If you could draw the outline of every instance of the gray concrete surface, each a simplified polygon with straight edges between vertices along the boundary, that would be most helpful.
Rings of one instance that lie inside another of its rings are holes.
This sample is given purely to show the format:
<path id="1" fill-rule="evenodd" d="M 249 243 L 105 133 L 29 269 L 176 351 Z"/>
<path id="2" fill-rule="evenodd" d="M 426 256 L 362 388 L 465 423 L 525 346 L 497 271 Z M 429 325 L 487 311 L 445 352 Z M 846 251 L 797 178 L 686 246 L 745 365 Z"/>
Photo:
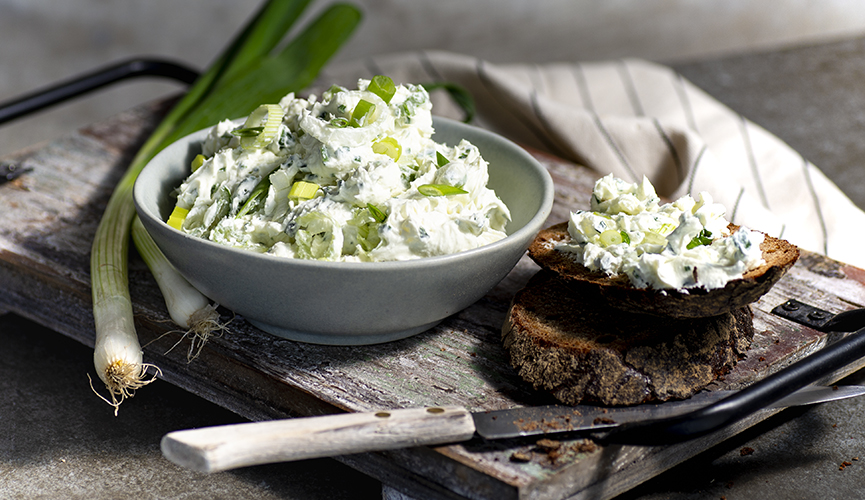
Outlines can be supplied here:
<path id="1" fill-rule="evenodd" d="M 0 499 L 79 499 L 83 500 L 134 499 L 239 499 L 252 498 L 264 500 L 309 499 L 381 499 L 381 487 L 379 483 L 333 460 L 312 460 L 247 468 L 208 476 L 178 468 L 162 457 L 159 447 L 161 436 L 173 430 L 244 421 L 229 412 L 159 380 L 126 402 L 116 418 L 108 405 L 100 402 L 90 389 L 87 376 L 92 370 L 92 350 L 66 337 L 11 314 L 0 316 L 0 481 Z"/>
<path id="2" fill-rule="evenodd" d="M 364 0 L 368 22 L 341 59 L 410 48 L 444 48 L 501 61 L 586 60 L 630 55 L 668 62 L 708 92 L 781 137 L 829 174 L 861 206 L 865 206 L 865 141 L 860 141 L 863 120 L 865 41 L 858 39 L 794 50 L 763 53 L 764 49 L 806 44 L 862 34 L 865 27 L 865 3 L 842 1 L 813 2 L 793 0 L 756 3 L 744 0 L 717 3 L 683 0 L 659 2 L 550 0 L 541 10 L 528 10 L 520 0 L 502 0 L 481 26 L 474 23 L 483 2 Z M 179 469 L 160 457 L 159 438 L 169 430 L 239 421 L 237 416 L 159 381 L 126 403 L 118 418 L 91 393 L 86 381 L 91 356 L 90 349 L 9 313 L 0 319 L 0 498 L 147 499 L 379 499 L 380 485 L 331 459 L 257 467 L 207 476 Z M 151 0 L 133 3 L 92 0 L 0 0 L 0 101 L 130 55 L 162 55 L 203 66 L 257 7 L 256 0 Z M 862 498 L 865 494 L 865 398 L 789 411 L 625 494 L 627 500 L 750 498 Z M 0 155 L 43 141 L 146 100 L 180 89 L 166 82 L 134 82 L 120 86 L 0 128 Z"/>
<path id="3" fill-rule="evenodd" d="M 525 0 L 435 0 L 351 0 L 363 10 L 366 18 L 350 44 L 336 56 L 336 61 L 401 50 L 440 49 L 473 55 L 497 62 L 533 62 L 606 59 L 627 56 L 665 62 L 689 60 L 829 40 L 865 33 L 865 4 L 857 0 L 791 0 L 706 2 L 702 0 L 545 0 L 536 3 Z M 260 4 L 258 0 L 149 0 L 136 2 L 95 0 L 0 0 L 0 101 L 131 56 L 150 55 L 174 58 L 200 68 L 208 63 Z M 135 104 L 179 89 L 172 83 L 152 80 L 126 83 L 0 128 L 0 156 L 116 113 Z M 328 3 L 316 0 L 310 8 L 308 18 Z"/>

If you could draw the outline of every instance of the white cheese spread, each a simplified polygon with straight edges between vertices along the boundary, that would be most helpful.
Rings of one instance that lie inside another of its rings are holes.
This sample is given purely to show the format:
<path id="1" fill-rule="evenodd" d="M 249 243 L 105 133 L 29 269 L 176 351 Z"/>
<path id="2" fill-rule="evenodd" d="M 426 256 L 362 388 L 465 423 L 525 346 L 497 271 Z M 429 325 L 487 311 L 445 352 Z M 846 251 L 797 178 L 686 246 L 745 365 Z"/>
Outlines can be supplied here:
<path id="1" fill-rule="evenodd" d="M 610 275 L 626 274 L 635 287 L 644 288 L 686 290 L 696 288 L 712 289 L 724 287 L 728 281 L 741 278 L 744 273 L 764 263 L 760 247 L 764 234 L 742 227 L 731 234 L 725 217 L 725 207 L 714 202 L 709 193 L 701 192 L 696 199 L 687 195 L 671 203 L 661 205 L 653 185 L 644 177 L 641 183 L 628 183 L 610 174 L 598 180 L 594 186 L 590 211 L 571 212 L 568 228 L 570 243 L 557 245 L 557 249 L 571 254 L 575 260 L 593 271 L 602 271 Z"/>
<path id="2" fill-rule="evenodd" d="M 356 91 L 334 86 L 319 99 L 314 95 L 305 99 L 289 94 L 276 106 L 258 108 L 243 125 L 225 120 L 212 128 L 202 147 L 201 165 L 178 187 L 176 210 L 186 217 L 175 223 L 183 232 L 227 245 L 285 257 L 339 261 L 382 261 L 403 260 L 449 254 L 475 248 L 504 238 L 510 211 L 491 189 L 487 189 L 488 167 L 475 146 L 465 140 L 451 147 L 434 142 L 430 99 L 422 85 L 394 85 L 386 76 L 370 80 L 360 80 Z"/>

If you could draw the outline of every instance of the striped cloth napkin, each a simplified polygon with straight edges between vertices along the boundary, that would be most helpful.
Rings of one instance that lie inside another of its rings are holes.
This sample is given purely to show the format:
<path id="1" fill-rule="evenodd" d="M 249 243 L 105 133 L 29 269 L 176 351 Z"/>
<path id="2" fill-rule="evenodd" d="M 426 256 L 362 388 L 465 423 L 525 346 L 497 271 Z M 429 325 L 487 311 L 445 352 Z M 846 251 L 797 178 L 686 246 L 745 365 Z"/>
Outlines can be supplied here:
<path id="1" fill-rule="evenodd" d="M 421 83 L 444 80 L 461 84 L 473 94 L 477 107 L 476 125 L 499 133 L 518 143 L 545 151 L 595 170 L 599 176 L 610 173 L 635 183 L 645 176 L 654 184 L 659 195 L 674 198 L 706 191 L 726 207 L 728 221 L 783 238 L 807 250 L 820 253 L 842 262 L 865 268 L 865 231 L 865 215 L 822 172 L 784 142 L 717 101 L 666 66 L 635 59 L 591 63 L 531 64 L 496 64 L 448 52 L 414 52 L 381 56 L 329 66 L 318 78 L 322 85 L 355 86 L 357 79 L 385 73 L 397 82 Z M 435 96 L 433 114 L 460 119 L 463 112 L 445 97 Z"/>

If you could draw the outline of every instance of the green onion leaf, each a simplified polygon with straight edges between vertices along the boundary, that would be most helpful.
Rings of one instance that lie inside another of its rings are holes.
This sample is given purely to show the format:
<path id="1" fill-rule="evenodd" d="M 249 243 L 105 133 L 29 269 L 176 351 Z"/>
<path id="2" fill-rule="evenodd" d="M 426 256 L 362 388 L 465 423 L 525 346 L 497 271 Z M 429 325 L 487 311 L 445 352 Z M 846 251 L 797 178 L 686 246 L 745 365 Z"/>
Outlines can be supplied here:
<path id="1" fill-rule="evenodd" d="M 339 117 L 331 120 L 330 125 L 337 128 L 344 128 L 349 125 L 349 120 L 345 118 L 341 117 Z"/>
<path id="2" fill-rule="evenodd" d="M 439 152 L 437 150 L 436 154 L 436 158 L 437 164 L 438 167 L 442 167 L 450 162 L 446 157 Z"/>
<path id="3" fill-rule="evenodd" d="M 467 89 L 455 83 L 449 82 L 434 82 L 421 84 L 428 93 L 438 89 L 442 89 L 446 91 L 454 102 L 463 110 L 464 114 L 463 122 L 470 123 L 473 119 L 476 113 L 475 103 L 472 95 Z"/>
<path id="4" fill-rule="evenodd" d="M 425 196 L 446 196 L 460 194 L 465 194 L 468 192 L 460 188 L 443 184 L 426 184 L 418 187 L 418 191 Z"/>
<path id="5" fill-rule="evenodd" d="M 365 100 L 361 99 L 356 106 L 349 121 L 349 126 L 354 127 L 360 127 L 367 124 L 367 121 L 375 110 L 375 104 Z"/>
<path id="6" fill-rule="evenodd" d="M 711 232 L 704 228 L 701 232 L 690 241 L 686 247 L 688 249 L 692 249 L 698 246 L 704 246 L 712 244 Z"/>
<path id="7" fill-rule="evenodd" d="M 373 217 L 377 222 L 382 223 L 387 219 L 387 215 L 380 209 L 374 205 L 368 202 L 367 207 Z"/>
<path id="8" fill-rule="evenodd" d="M 372 79 L 368 87 L 369 91 L 375 94 L 388 104 L 394 95 L 396 90 L 395 85 L 391 78 L 384 75 L 375 75 Z"/>

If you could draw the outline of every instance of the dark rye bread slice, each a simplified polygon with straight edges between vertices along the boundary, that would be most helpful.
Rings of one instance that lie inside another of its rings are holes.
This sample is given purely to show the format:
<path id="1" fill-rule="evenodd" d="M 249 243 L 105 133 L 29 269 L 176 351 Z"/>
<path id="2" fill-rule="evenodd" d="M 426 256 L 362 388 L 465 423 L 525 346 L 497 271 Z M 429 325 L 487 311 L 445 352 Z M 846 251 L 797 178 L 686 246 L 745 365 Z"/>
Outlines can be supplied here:
<path id="1" fill-rule="evenodd" d="M 647 402 L 688 398 L 728 371 L 748 349 L 754 334 L 751 310 L 746 306 L 718 316 L 686 320 L 629 313 L 614 309 L 595 297 L 577 294 L 553 272 L 541 270 L 515 295 L 502 329 L 503 343 L 510 356 L 510 362 L 524 380 L 532 384 L 536 390 L 547 391 L 567 406 L 587 402 L 609 405 L 632 405 Z"/>
<path id="2" fill-rule="evenodd" d="M 627 311 L 681 318 L 709 317 L 732 311 L 756 301 L 774 285 L 798 259 L 799 251 L 797 247 L 783 240 L 766 235 L 761 247 L 765 264 L 744 274 L 743 278 L 729 282 L 725 287 L 711 290 L 697 288 L 682 292 L 675 290 L 640 289 L 633 286 L 626 275 L 609 276 L 603 272 L 595 272 L 576 262 L 567 252 L 555 250 L 557 244 L 571 242 L 567 221 L 540 231 L 528 250 L 529 256 L 541 267 L 556 272 L 580 293 L 598 295 L 606 299 L 611 306 Z M 731 225 L 732 231 L 739 228 Z"/>

